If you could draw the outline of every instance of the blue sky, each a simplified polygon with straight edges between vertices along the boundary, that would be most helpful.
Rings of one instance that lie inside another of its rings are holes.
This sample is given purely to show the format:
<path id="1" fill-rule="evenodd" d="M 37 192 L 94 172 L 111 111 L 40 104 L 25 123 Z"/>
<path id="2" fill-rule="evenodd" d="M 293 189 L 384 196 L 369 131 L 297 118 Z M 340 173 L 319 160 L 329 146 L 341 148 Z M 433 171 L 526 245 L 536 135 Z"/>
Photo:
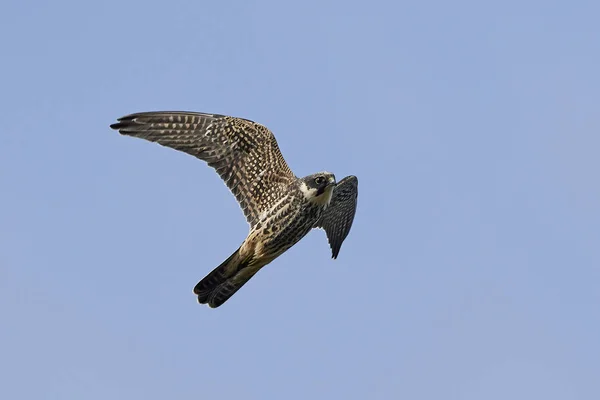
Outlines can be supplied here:
<path id="1" fill-rule="evenodd" d="M 20 2 L 9 0 L 0 6 L 1 75 L 0 216 L 0 397 L 10 399 L 135 399 L 196 398 L 301 399 L 313 398 L 374 399 L 600 399 L 600 187 L 598 183 L 600 136 L 600 35 L 598 2 L 508 1 L 486 4 L 474 1 L 380 2 L 299 2 L 293 6 L 279 2 Z M 214 112 L 250 118 L 271 127 L 291 168 L 300 176 L 323 170 L 360 177 L 359 207 L 354 225 L 336 261 L 332 260 L 324 233 L 316 230 L 262 271 L 224 306 L 215 310 L 196 304 L 192 286 L 236 249 L 247 233 L 247 224 L 233 197 L 210 168 L 189 156 L 147 142 L 121 136 L 107 128 L 118 117 L 132 112 L 164 109 Z"/>

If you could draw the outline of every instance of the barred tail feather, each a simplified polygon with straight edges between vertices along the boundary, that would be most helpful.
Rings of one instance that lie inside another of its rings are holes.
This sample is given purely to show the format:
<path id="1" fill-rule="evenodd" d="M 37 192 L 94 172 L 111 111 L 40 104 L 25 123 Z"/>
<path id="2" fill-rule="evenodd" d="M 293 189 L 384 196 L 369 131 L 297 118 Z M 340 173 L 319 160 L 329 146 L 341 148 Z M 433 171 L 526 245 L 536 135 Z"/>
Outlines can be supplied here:
<path id="1" fill-rule="evenodd" d="M 218 307 L 228 300 L 234 294 L 259 270 L 248 266 L 251 258 L 242 259 L 238 249 L 225 261 L 206 276 L 195 286 L 194 292 L 198 297 L 199 304 L 207 304 L 212 308 Z"/>

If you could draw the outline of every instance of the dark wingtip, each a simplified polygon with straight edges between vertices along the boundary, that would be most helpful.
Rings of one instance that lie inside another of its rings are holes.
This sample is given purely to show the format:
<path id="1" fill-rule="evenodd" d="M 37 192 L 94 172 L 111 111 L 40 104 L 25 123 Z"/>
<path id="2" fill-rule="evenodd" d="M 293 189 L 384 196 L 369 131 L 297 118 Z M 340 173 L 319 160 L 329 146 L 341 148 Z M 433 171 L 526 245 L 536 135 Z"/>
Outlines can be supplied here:
<path id="1" fill-rule="evenodd" d="M 335 250 L 333 250 L 332 253 L 332 259 L 337 259 L 337 258 L 339 254 L 339 249 Z"/>
<path id="2" fill-rule="evenodd" d="M 110 128 L 114 130 L 120 130 L 129 126 L 133 123 L 132 122 L 137 115 L 138 114 L 131 114 L 118 118 L 117 121 L 119 121 L 110 125 Z M 119 132 L 122 133 L 124 132 Z"/>

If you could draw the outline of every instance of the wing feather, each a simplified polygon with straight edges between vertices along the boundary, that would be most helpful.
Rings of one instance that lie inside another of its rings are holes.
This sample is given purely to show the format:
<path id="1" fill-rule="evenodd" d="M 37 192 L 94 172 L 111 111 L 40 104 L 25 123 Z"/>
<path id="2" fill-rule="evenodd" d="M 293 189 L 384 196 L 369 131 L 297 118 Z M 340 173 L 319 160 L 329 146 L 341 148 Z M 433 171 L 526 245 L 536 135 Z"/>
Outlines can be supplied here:
<path id="1" fill-rule="evenodd" d="M 332 252 L 332 258 L 337 258 L 342 244 L 349 233 L 353 222 L 356 210 L 358 193 L 358 179 L 354 176 L 348 176 L 341 180 L 335 187 L 330 204 L 321 217 L 315 226 L 325 230 Z"/>
<path id="2" fill-rule="evenodd" d="M 271 131 L 262 125 L 246 119 L 215 114 L 175 111 L 177 112 L 148 112 L 131 114 L 118 119 L 117 123 L 111 125 L 112 129 L 118 130 L 121 134 L 140 138 L 187 153 L 207 162 L 220 176 L 234 195 L 243 211 L 249 224 L 254 226 L 261 212 L 265 210 L 284 193 L 295 177 L 282 156 L 275 138 Z"/>

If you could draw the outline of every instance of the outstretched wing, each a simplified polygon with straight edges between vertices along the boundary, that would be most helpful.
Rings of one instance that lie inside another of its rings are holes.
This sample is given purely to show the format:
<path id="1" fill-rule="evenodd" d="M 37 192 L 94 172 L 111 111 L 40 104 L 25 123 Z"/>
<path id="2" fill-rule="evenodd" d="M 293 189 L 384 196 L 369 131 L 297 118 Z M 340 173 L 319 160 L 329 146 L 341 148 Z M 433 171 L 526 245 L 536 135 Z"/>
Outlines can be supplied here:
<path id="1" fill-rule="evenodd" d="M 337 258 L 343 241 L 347 237 L 352 225 L 356 210 L 358 191 L 358 179 L 354 176 L 348 176 L 341 180 L 334 189 L 331 201 L 329 205 L 317 223 L 315 227 L 323 228 L 327 235 L 330 246 L 332 250 L 332 258 Z"/>
<path id="2" fill-rule="evenodd" d="M 260 213 L 264 211 L 285 192 L 286 188 L 296 178 L 284 160 L 273 133 L 262 125 L 249 120 L 221 115 L 193 112 L 145 112 L 128 115 L 118 119 L 119 122 L 111 125 L 112 129 L 118 130 L 121 134 L 141 138 L 187 153 L 205 161 L 216 170 L 238 201 L 250 225 L 254 226 Z"/>

